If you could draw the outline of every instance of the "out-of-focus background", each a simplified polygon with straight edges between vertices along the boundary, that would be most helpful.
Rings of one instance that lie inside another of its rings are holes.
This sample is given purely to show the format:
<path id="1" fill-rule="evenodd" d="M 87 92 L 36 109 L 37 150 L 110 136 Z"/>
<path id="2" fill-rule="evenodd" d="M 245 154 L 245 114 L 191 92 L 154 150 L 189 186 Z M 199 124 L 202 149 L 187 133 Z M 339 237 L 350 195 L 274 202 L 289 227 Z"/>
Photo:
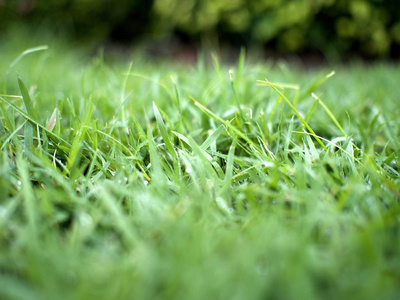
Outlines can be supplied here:
<path id="1" fill-rule="evenodd" d="M 124 45 L 146 44 L 161 52 L 178 47 L 184 49 L 222 46 L 234 49 L 243 46 L 268 53 L 291 54 L 301 55 L 312 54 L 334 60 L 345 60 L 351 57 L 357 57 L 370 59 L 381 58 L 400 58 L 400 5 L 399 0 L 268 0 L 148 0 L 144 1 L 120 0 L 0 0 L 0 36 L 16 28 L 38 32 L 49 32 L 75 41 L 94 45 L 104 43 Z M 0 43 L 7 40 L 0 37 Z"/>

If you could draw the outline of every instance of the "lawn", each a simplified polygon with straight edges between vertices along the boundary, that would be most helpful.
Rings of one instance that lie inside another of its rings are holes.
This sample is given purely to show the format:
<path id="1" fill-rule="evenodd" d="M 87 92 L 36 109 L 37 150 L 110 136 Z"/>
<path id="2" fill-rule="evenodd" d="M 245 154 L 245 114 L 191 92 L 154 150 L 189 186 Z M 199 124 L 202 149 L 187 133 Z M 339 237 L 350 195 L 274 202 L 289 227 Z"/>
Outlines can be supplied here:
<path id="1" fill-rule="evenodd" d="M 194 66 L 170 61 L 150 60 L 137 53 L 125 53 L 120 57 L 100 51 L 93 53 L 62 44 L 25 48 L 15 41 L 1 47 L 0 76 L 0 299 L 370 299 L 397 299 L 400 295 L 400 205 L 399 154 L 400 144 L 399 65 L 384 63 L 339 65 L 308 70 L 283 62 L 255 60 L 242 54 L 235 63 L 226 63 L 223 57 L 202 55 Z"/>

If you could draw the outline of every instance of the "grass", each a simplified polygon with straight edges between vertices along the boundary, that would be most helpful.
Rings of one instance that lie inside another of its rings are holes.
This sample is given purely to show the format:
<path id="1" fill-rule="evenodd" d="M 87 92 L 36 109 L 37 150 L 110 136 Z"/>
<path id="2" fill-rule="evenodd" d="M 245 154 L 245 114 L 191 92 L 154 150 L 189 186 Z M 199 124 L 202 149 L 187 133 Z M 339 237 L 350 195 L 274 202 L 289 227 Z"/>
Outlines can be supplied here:
<path id="1" fill-rule="evenodd" d="M 398 100 L 399 67 L 385 64 L 338 66 L 334 77 L 331 69 L 305 71 L 284 63 L 246 62 L 244 52 L 236 64 L 225 66 L 215 55 L 210 65 L 200 58 L 197 65 L 189 66 L 166 62 L 145 62 L 135 55 L 117 59 L 98 54 L 90 56 L 66 46 L 52 46 L 27 49 L 11 44 L 2 48 L 0 114 L 0 298 L 5 299 L 275 299 L 397 299 L 400 294 L 400 210 L 399 151 L 400 111 Z"/>

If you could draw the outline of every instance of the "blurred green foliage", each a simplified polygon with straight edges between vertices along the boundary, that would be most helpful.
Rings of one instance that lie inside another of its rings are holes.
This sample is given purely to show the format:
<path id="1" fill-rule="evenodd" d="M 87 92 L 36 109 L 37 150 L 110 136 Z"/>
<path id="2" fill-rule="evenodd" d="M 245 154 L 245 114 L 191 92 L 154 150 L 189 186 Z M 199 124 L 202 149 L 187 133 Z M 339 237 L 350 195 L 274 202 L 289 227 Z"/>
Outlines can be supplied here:
<path id="1" fill-rule="evenodd" d="M 157 16 L 156 20 L 157 30 L 168 28 L 172 30 L 177 29 L 187 34 L 205 34 L 215 31 L 241 35 L 246 42 L 268 43 L 283 51 L 318 50 L 324 52 L 333 50 L 340 54 L 349 51 L 356 51 L 365 55 L 380 56 L 391 54 L 396 45 L 400 45 L 400 11 L 398 7 L 398 0 L 352 0 L 297 0 L 293 1 L 277 0 L 161 0 L 154 0 L 154 11 Z"/>
<path id="2" fill-rule="evenodd" d="M 20 24 L 64 34 L 77 39 L 84 39 L 90 41 L 98 41 L 102 39 L 113 37 L 120 39 L 130 39 L 135 38 L 144 32 L 142 31 L 150 21 L 151 1 L 109 0 L 48 0 L 44 1 L 30 0 L 0 0 L 0 30 L 5 30 L 14 24 Z"/>
<path id="3" fill-rule="evenodd" d="M 167 0 L 137 1 L 121 0 L 117 2 L 110 0 L 49 0 L 45 1 L 25 0 L 0 0 L 0 24 L 2 31 L 12 23 L 21 22 L 36 26 L 67 31 L 74 36 L 95 40 L 109 38 L 131 40 L 140 36 L 149 35 L 156 37 L 177 33 L 193 41 L 199 37 L 218 36 L 220 40 L 229 39 L 238 40 L 242 43 L 267 45 L 279 50 L 292 52 L 301 51 L 317 51 L 341 54 L 350 51 L 370 56 L 396 55 L 400 47 L 400 11 L 398 7 L 398 0 L 268 0 Z"/>

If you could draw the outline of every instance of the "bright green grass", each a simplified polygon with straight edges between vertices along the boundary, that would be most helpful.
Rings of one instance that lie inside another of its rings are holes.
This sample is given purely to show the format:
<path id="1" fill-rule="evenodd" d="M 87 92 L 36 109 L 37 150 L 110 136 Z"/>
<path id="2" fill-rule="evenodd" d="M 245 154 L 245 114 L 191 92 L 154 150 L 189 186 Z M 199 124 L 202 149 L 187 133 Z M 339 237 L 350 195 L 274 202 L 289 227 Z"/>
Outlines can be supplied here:
<path id="1" fill-rule="evenodd" d="M 36 49 L 13 62 L 24 49 L 12 45 L 2 48 L 0 116 L 0 299 L 398 299 L 400 292 L 400 208 L 399 154 L 400 144 L 399 66 L 383 65 L 338 67 L 333 77 L 330 69 L 305 72 L 282 63 L 244 63 L 244 56 L 230 68 L 214 58 L 214 64 L 206 64 L 200 59 L 197 65 L 187 66 L 164 62 L 144 62 L 133 55 L 118 59 L 104 59 L 101 54 L 89 56 L 67 47 L 50 46 L 48 50 Z"/>

